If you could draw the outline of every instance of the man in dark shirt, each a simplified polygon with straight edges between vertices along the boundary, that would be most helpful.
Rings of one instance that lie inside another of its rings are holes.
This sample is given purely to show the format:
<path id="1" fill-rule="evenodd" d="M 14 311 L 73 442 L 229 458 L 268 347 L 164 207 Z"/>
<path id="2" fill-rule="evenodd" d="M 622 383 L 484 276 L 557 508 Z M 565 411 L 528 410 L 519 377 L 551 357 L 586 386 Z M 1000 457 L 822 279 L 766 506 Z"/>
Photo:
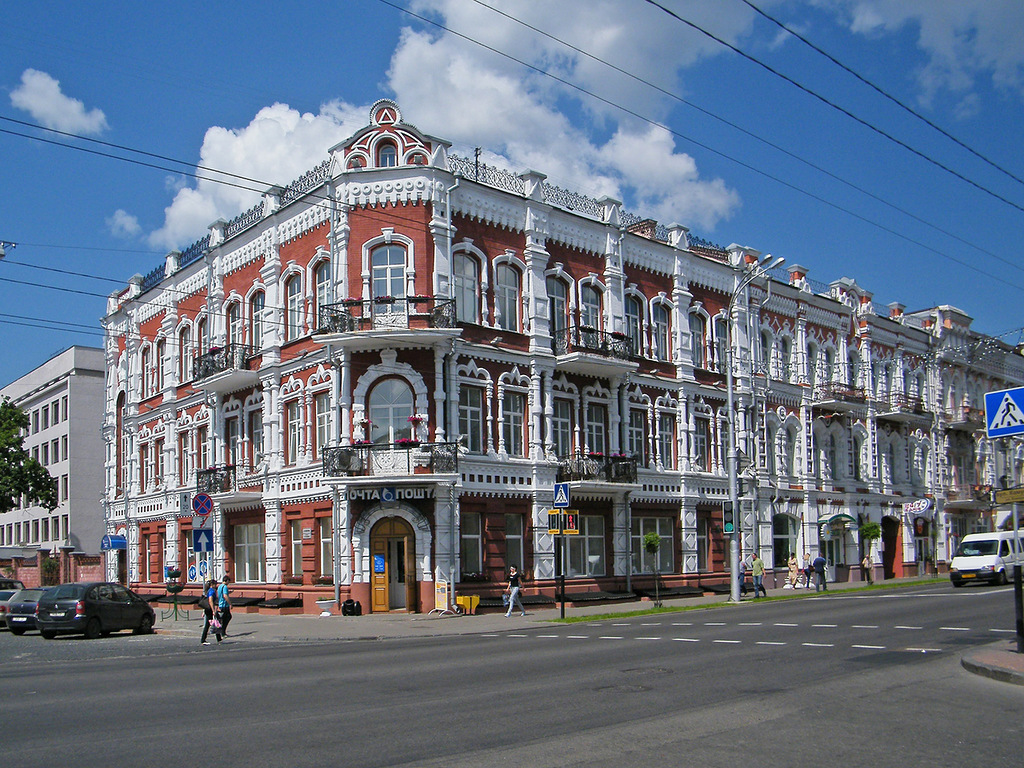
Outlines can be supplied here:
<path id="1" fill-rule="evenodd" d="M 825 591 L 827 591 L 826 574 L 826 568 L 827 560 L 820 554 L 811 562 L 815 577 L 815 584 L 816 592 Z"/>

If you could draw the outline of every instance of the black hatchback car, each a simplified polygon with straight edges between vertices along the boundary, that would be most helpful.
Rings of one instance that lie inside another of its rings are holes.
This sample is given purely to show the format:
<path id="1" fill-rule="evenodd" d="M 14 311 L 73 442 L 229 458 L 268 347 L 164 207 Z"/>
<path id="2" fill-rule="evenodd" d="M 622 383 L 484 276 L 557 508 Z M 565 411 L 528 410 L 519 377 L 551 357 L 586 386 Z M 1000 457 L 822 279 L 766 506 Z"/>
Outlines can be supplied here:
<path id="1" fill-rule="evenodd" d="M 48 591 L 47 587 L 22 589 L 17 591 L 8 601 L 5 619 L 8 629 L 15 635 L 21 635 L 30 630 L 36 629 L 36 610 L 39 599 Z"/>
<path id="2" fill-rule="evenodd" d="M 106 582 L 65 584 L 52 588 L 39 600 L 36 617 L 36 623 L 42 636 L 47 639 L 52 639 L 59 633 L 83 634 L 90 639 L 119 630 L 130 629 L 137 634 L 151 633 L 155 620 L 155 612 L 145 600 L 121 584 Z"/>

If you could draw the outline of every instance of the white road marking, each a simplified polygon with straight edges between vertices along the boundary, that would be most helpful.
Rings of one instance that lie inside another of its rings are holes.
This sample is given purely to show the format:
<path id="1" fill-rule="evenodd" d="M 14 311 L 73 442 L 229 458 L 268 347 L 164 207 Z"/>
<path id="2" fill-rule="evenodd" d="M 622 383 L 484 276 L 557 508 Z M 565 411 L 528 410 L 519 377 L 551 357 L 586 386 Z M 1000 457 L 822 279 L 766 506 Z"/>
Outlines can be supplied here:
<path id="1" fill-rule="evenodd" d="M 589 637 L 590 636 L 580 635 L 568 635 L 567 638 L 570 639 L 588 639 Z"/>
<path id="2" fill-rule="evenodd" d="M 638 636 L 635 640 L 652 641 L 656 641 L 661 640 L 661 637 L 643 636 Z"/>
<path id="3" fill-rule="evenodd" d="M 598 640 L 599 639 L 614 640 L 619 640 L 624 639 L 623 636 L 599 636 Z"/>
<path id="4" fill-rule="evenodd" d="M 920 630 L 923 628 L 919 626 L 910 626 L 898 625 L 893 628 L 903 630 Z"/>
<path id="5" fill-rule="evenodd" d="M 774 641 L 757 641 L 756 645 L 779 646 L 783 646 L 787 644 L 786 642 Z"/>
<path id="6" fill-rule="evenodd" d="M 542 635 L 537 635 L 538 638 L 554 638 L 556 639 L 560 637 L 560 635 L 549 634 L 546 634 Z"/>
<path id="7" fill-rule="evenodd" d="M 813 623 L 812 628 L 835 628 L 839 625 L 835 624 L 814 624 Z"/>
<path id="8" fill-rule="evenodd" d="M 1003 629 L 993 628 L 988 631 L 996 633 L 1006 633 L 1015 634 L 1016 631 L 1012 629 Z"/>
<path id="9" fill-rule="evenodd" d="M 801 644 L 806 647 L 818 647 L 823 648 L 830 647 L 834 647 L 834 644 L 828 643 L 813 643 L 805 642 Z"/>
<path id="10" fill-rule="evenodd" d="M 742 622 L 738 624 L 740 625 L 738 626 L 762 626 L 762 622 Z"/>
<path id="11" fill-rule="evenodd" d="M 885 649 L 885 646 L 873 645 L 861 645 L 855 644 L 850 647 L 859 649 L 880 650 Z"/>
<path id="12" fill-rule="evenodd" d="M 796 623 L 775 623 L 774 626 L 781 627 L 797 627 L 800 625 Z"/>
<path id="13" fill-rule="evenodd" d="M 948 631 L 952 631 L 965 632 L 970 631 L 970 628 L 964 627 L 957 627 L 941 626 L 940 630 Z"/>
<path id="14" fill-rule="evenodd" d="M 852 625 L 852 628 L 863 629 L 877 629 L 880 627 L 877 625 Z"/>
<path id="15" fill-rule="evenodd" d="M 726 622 L 704 622 L 704 626 L 726 626 Z"/>
<path id="16" fill-rule="evenodd" d="M 728 644 L 739 644 L 743 641 L 738 640 L 716 639 L 712 641 L 713 643 Z"/>
<path id="17" fill-rule="evenodd" d="M 693 622 L 674 622 L 673 621 L 672 626 L 693 626 Z"/>
<path id="18" fill-rule="evenodd" d="M 673 641 L 696 643 L 701 641 L 697 638 L 688 638 L 678 637 L 676 638 L 672 638 Z"/>

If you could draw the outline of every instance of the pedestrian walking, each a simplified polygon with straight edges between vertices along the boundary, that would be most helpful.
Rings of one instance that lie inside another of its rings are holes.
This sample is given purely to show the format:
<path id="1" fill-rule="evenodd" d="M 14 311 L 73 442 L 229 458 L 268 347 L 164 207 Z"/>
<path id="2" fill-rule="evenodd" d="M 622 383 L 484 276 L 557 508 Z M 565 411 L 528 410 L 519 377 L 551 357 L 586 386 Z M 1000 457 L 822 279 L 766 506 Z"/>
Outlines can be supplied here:
<path id="1" fill-rule="evenodd" d="M 866 553 L 861 563 L 864 576 L 869 586 L 873 584 L 873 565 L 869 555 Z"/>
<path id="2" fill-rule="evenodd" d="M 826 575 L 827 561 L 820 553 L 812 562 L 811 566 L 814 573 L 816 592 L 827 591 Z"/>
<path id="3" fill-rule="evenodd" d="M 800 570 L 798 563 L 796 553 L 791 553 L 788 559 L 787 585 L 793 589 L 797 588 Z"/>
<path id="4" fill-rule="evenodd" d="M 747 565 L 745 558 L 741 558 L 738 564 L 738 580 L 741 598 L 747 591 L 745 580 Z"/>
<path id="5" fill-rule="evenodd" d="M 508 594 L 508 607 L 505 616 L 509 618 L 517 602 L 519 605 L 521 617 L 526 615 L 525 608 L 519 596 L 521 588 L 521 578 L 515 566 L 510 566 L 510 571 L 509 580 L 507 588 Z"/>
<path id="6" fill-rule="evenodd" d="M 232 616 L 231 611 L 229 583 L 232 579 L 226 574 L 217 590 L 217 607 L 218 615 L 221 625 L 221 635 L 227 637 L 227 628 Z"/>
<path id="7" fill-rule="evenodd" d="M 767 598 L 767 593 L 763 584 L 763 580 L 765 572 L 765 566 L 764 562 L 760 557 L 758 552 L 754 551 L 752 556 L 751 567 L 753 586 L 754 598 L 757 599 L 760 591 Z"/>
<path id="8" fill-rule="evenodd" d="M 812 560 L 810 552 L 805 552 L 804 559 L 804 566 L 803 571 L 805 579 L 805 585 L 808 590 L 812 585 L 813 573 Z"/>
<path id="9" fill-rule="evenodd" d="M 206 582 L 203 593 L 198 603 L 199 608 L 204 611 L 204 622 L 200 641 L 201 645 L 210 645 L 207 637 L 212 626 L 218 642 L 222 642 L 222 636 L 219 624 L 215 624 L 214 608 L 217 598 L 217 583 L 216 579 L 211 579 Z"/>

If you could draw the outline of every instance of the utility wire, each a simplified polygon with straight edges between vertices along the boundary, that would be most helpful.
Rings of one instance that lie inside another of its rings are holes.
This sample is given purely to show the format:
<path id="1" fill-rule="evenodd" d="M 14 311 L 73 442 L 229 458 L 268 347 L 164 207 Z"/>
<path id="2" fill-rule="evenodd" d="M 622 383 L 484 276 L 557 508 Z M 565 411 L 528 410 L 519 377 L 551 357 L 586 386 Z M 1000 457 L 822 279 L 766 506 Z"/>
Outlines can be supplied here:
<path id="1" fill-rule="evenodd" d="M 949 132 L 860 74 L 808 39 L 759 7 L 749 0 L 740 0 L 760 15 L 800 41 L 867 86 L 908 113 L 921 121 L 957 145 L 996 170 L 1017 182 L 1024 184 L 1024 180 L 979 152 Z"/>
<path id="2" fill-rule="evenodd" d="M 566 41 L 480 0 L 472 0 L 479 5 L 503 17 L 580 54 L 705 115 L 719 122 L 848 187 L 944 235 L 993 258 L 1014 269 L 1024 272 L 1024 266 L 997 253 L 969 241 L 962 236 L 941 227 L 860 186 L 765 138 L 681 96 Z"/>
<path id="3" fill-rule="evenodd" d="M 792 78 L 696 24 L 684 18 L 655 0 L 646 1 L 687 26 L 726 47 L 744 58 L 794 86 L 805 93 L 848 117 L 869 130 L 883 137 L 930 164 L 957 178 L 984 193 L 1024 213 L 1024 206 L 1010 200 L 994 191 L 987 188 L 894 136 Z"/>

